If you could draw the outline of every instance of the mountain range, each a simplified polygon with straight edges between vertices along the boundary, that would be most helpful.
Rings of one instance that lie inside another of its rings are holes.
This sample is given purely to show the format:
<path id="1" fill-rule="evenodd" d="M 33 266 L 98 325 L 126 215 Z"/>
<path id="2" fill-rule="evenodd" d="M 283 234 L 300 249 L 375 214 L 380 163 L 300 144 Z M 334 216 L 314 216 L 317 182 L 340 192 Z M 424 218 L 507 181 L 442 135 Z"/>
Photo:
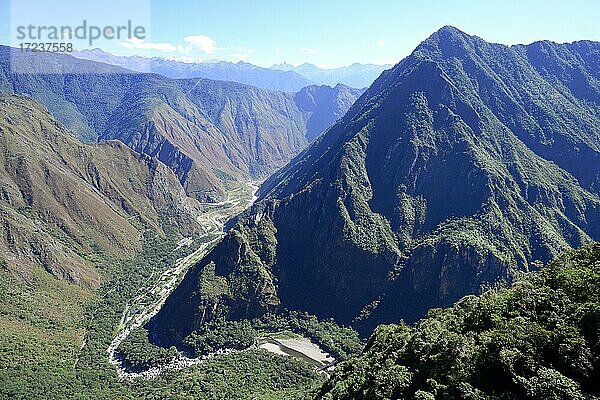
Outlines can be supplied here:
<path id="1" fill-rule="evenodd" d="M 224 61 L 211 61 L 199 63 L 184 62 L 155 57 L 151 58 L 139 56 L 117 56 L 98 49 L 92 49 L 73 52 L 74 56 L 81 59 L 95 61 L 118 66 L 137 72 L 159 74 L 169 78 L 177 79 L 188 78 L 203 78 L 216 80 L 237 82 L 265 89 L 289 92 L 295 92 L 304 87 L 316 83 L 293 71 L 285 71 L 259 67 L 249 63 L 241 61 L 236 63 Z"/>
<path id="2" fill-rule="evenodd" d="M 276 64 L 269 68 L 265 68 L 241 61 L 236 63 L 224 61 L 184 62 L 156 57 L 152 58 L 137 56 L 117 56 L 98 49 L 75 51 L 71 54 L 78 58 L 119 66 L 133 71 L 147 73 L 156 73 L 173 79 L 192 78 L 203 78 L 215 80 L 232 81 L 270 90 L 276 90 L 288 92 L 296 92 L 306 86 L 313 85 L 325 85 L 333 87 L 340 84 L 356 88 L 366 88 L 386 69 L 392 65 L 361 64 L 356 63 L 349 66 L 330 69 L 324 69 L 308 63 L 303 64 L 296 67 L 286 63 Z"/>
<path id="3" fill-rule="evenodd" d="M 373 82 L 383 71 L 392 67 L 392 65 L 386 64 L 365 64 L 355 63 L 349 66 L 327 69 L 320 68 L 313 64 L 308 63 L 304 63 L 298 66 L 294 66 L 286 63 L 272 65 L 271 69 L 283 71 L 288 71 L 295 72 L 308 79 L 319 84 L 334 86 L 339 83 L 356 88 L 365 88 L 371 85 Z"/>
<path id="4" fill-rule="evenodd" d="M 60 54 L 28 54 L 19 59 L 19 74 L 10 70 L 10 62 L 15 62 L 15 53 L 11 60 L 11 49 L 3 46 L 0 50 L 0 89 L 7 92 L 25 94 L 33 97 L 45 105 L 62 122 L 82 139 L 90 142 L 118 139 L 137 152 L 156 157 L 174 171 L 189 194 L 201 200 L 215 201 L 224 198 L 227 186 L 243 183 L 251 179 L 260 179 L 282 166 L 345 112 L 362 91 L 343 86 L 307 88 L 297 94 L 270 91 L 233 82 L 216 81 L 205 79 L 170 79 L 157 74 L 136 73 L 122 68 Z"/>
<path id="5" fill-rule="evenodd" d="M 245 63 L 183 63 L 159 59 L 118 57 L 96 50 L 76 54 L 24 53 L 0 45 L 0 331 L 0 398 L 219 398 L 228 397 L 355 399 L 389 398 L 534 399 L 585 399 L 600 395 L 599 270 L 600 242 L 600 42 L 584 41 L 562 44 L 545 41 L 513 46 L 494 44 L 447 25 L 434 33 L 395 66 L 354 65 L 336 70 L 281 64 L 268 69 Z M 257 347 L 264 341 L 269 345 L 290 341 L 329 352 L 326 377 L 305 361 L 274 354 Z M 248 202 L 239 192 L 251 181 L 263 180 L 249 208 L 228 221 L 223 220 Z M 152 379 L 124 380 L 139 373 Z M 186 356 L 207 356 L 199 362 Z"/>
<path id="6" fill-rule="evenodd" d="M 516 271 L 535 269 L 538 261 L 547 261 L 563 250 L 600 239 L 600 94 L 598 62 L 599 43 L 586 41 L 564 44 L 545 42 L 513 46 L 494 44 L 445 26 L 419 45 L 412 54 L 381 75 L 336 124 L 260 187 L 258 202 L 235 223 L 223 241 L 188 273 L 151 325 L 160 343 L 175 344 L 217 314 L 232 319 L 252 318 L 282 309 L 301 310 L 357 328 L 366 335 L 379 324 L 400 321 L 414 322 L 434 307 L 448 306 L 466 294 L 478 293 L 481 287 L 512 278 Z M 227 283 L 227 289 L 209 301 L 199 293 L 199 280 L 207 267 Z"/>

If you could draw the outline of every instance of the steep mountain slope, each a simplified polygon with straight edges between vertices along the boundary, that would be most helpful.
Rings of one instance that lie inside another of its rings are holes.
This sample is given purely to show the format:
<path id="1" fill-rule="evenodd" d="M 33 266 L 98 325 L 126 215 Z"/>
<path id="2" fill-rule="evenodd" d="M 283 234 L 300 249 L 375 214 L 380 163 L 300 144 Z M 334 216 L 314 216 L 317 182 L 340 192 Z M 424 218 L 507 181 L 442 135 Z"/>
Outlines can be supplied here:
<path id="1" fill-rule="evenodd" d="M 308 141 L 312 141 L 320 134 L 335 123 L 350 107 L 364 91 L 359 89 L 355 89 L 338 83 L 334 88 L 325 85 L 319 86 L 314 85 L 306 87 L 295 94 L 294 99 L 299 109 L 310 114 L 310 118 L 307 122 L 307 130 L 306 137 Z"/>
<path id="2" fill-rule="evenodd" d="M 203 78 L 215 80 L 236 82 L 270 90 L 290 92 L 295 92 L 306 86 L 313 84 L 312 81 L 293 71 L 282 71 L 259 67 L 243 61 L 235 63 L 223 61 L 214 62 L 190 63 L 182 62 L 160 58 L 148 58 L 137 56 L 116 56 L 98 49 L 78 51 L 72 54 L 77 58 L 100 62 L 118 66 L 139 72 L 159 74 L 173 79 L 194 78 Z"/>
<path id="3" fill-rule="evenodd" d="M 261 178 L 283 165 L 307 145 L 307 134 L 318 135 L 316 128 L 327 129 L 324 123 L 313 124 L 311 117 L 316 109 L 300 109 L 291 93 L 273 92 L 231 82 L 222 82 L 200 79 L 173 80 L 157 75 L 135 73 L 116 67 L 59 54 L 19 54 L 18 74 L 10 69 L 10 62 L 15 62 L 15 54 L 11 57 L 9 48 L 0 47 L 0 91 L 28 94 L 45 104 L 53 114 L 81 137 L 89 141 L 118 139 L 136 151 L 155 157 L 173 169 L 188 193 L 201 200 L 219 200 L 224 198 L 227 187 L 252 179 Z M 314 96 L 318 104 L 330 101 L 339 91 L 344 100 L 325 109 L 332 114 L 320 110 L 319 120 L 333 122 L 359 95 L 353 91 L 341 87 L 322 92 L 324 99 Z"/>
<path id="4" fill-rule="evenodd" d="M 270 69 L 285 71 L 293 71 L 312 81 L 322 85 L 335 86 L 338 84 L 343 84 L 355 88 L 365 88 L 371 85 L 373 82 L 383 71 L 392 67 L 392 65 L 385 64 L 383 65 L 355 63 L 349 66 L 329 69 L 323 69 L 309 63 L 305 63 L 296 67 L 286 63 L 273 65 Z"/>
<path id="5" fill-rule="evenodd" d="M 142 229 L 151 229 L 161 234 L 164 224 L 178 226 L 182 233 L 191 233 L 197 230 L 194 201 L 188 199 L 174 174 L 164 165 L 154 159 L 136 154 L 117 141 L 93 145 L 82 144 L 41 106 L 30 99 L 12 95 L 0 94 L 0 206 L 2 210 L 2 232 L 0 242 L 0 255 L 5 267 L 26 279 L 31 273 L 32 266 L 41 266 L 56 277 L 79 283 L 85 286 L 95 286 L 98 282 L 98 275 L 84 255 L 98 250 L 113 256 L 131 256 L 141 249 Z"/>
<path id="6" fill-rule="evenodd" d="M 12 93 L 28 95 L 47 107 L 50 112 L 69 129 L 85 142 L 94 142 L 103 130 L 112 111 L 119 105 L 129 86 L 141 80 L 143 76 L 124 69 L 104 64 L 76 59 L 66 54 L 50 53 L 23 53 L 6 46 L 0 46 L 0 91 L 4 93 Z"/>
<path id="7" fill-rule="evenodd" d="M 231 82 L 220 82 L 208 80 L 165 80 L 157 76 L 150 76 L 133 87 L 110 118 L 101 139 L 119 139 L 138 152 L 155 156 L 174 169 L 189 194 L 193 194 L 198 198 L 215 200 L 223 197 L 225 187 L 239 181 L 262 178 L 283 165 L 304 148 L 313 137 L 319 134 L 347 110 L 360 93 L 341 86 L 313 94 L 314 106 L 303 104 L 301 98 L 280 92 L 271 92 Z"/>
<path id="8" fill-rule="evenodd" d="M 597 60 L 600 43 L 588 42 L 563 45 L 549 43 L 510 47 L 488 43 L 446 26 L 422 43 L 409 57 L 381 75 L 340 121 L 291 162 L 261 186 L 259 202 L 237 222 L 224 240 L 188 274 L 170 298 L 154 323 L 159 339 L 170 344 L 179 340 L 215 314 L 244 319 L 278 308 L 298 309 L 352 324 L 366 334 L 379 323 L 419 319 L 429 308 L 449 305 L 467 293 L 477 293 L 482 284 L 509 278 L 515 269 L 529 270 L 534 260 L 546 261 L 563 249 L 600 239 L 600 202 L 598 190 L 600 131 Z M 227 279 L 227 289 L 209 301 L 198 291 L 198 280 L 209 263 L 217 275 Z M 539 46 L 547 48 L 545 58 L 536 56 Z"/>
<path id="9" fill-rule="evenodd" d="M 305 131 L 305 116 L 297 109 L 291 97 L 281 92 L 271 92 L 230 82 L 220 82 L 205 80 L 192 80 L 172 81 L 155 75 L 146 77 L 129 91 L 112 114 L 100 139 L 118 139 L 139 152 L 157 157 L 175 171 L 188 193 L 200 199 L 219 199 L 223 197 L 226 185 L 261 177 L 281 166 L 306 146 Z"/>
<path id="10" fill-rule="evenodd" d="M 519 278 L 512 288 L 492 289 L 480 297 L 466 296 L 449 309 L 433 311 L 413 328 L 405 325 L 380 326 L 375 332 L 361 356 L 337 367 L 334 376 L 316 396 L 321 399 L 475 399 L 588 399 L 600 397 L 600 338 L 598 328 L 600 313 L 600 244 L 596 243 L 563 255 L 537 273 L 532 273 Z"/>

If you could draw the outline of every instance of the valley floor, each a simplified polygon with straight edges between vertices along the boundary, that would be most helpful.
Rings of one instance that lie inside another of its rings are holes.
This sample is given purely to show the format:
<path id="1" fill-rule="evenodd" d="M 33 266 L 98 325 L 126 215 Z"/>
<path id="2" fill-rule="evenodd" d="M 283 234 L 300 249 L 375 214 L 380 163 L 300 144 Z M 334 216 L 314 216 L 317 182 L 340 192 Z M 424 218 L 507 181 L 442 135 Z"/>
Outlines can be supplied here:
<path id="1" fill-rule="evenodd" d="M 195 239 L 185 238 L 179 241 L 173 252 L 183 248 L 196 245 L 199 247 L 187 256 L 177 259 L 173 266 L 167 269 L 157 277 L 151 276 L 147 285 L 139 290 L 139 294 L 125 305 L 117 333 L 107 349 L 109 356 L 110 363 L 116 367 L 120 378 L 134 379 L 139 377 L 153 378 L 166 369 L 179 369 L 202 362 L 207 358 L 189 358 L 181 353 L 172 361 L 164 365 L 151 368 L 143 372 L 130 372 L 118 357 L 117 350 L 133 329 L 143 326 L 159 311 L 171 292 L 177 285 L 188 269 L 204 257 L 224 235 L 224 225 L 227 220 L 242 211 L 256 200 L 256 193 L 258 186 L 253 182 L 248 182 L 246 188 L 240 188 L 229 193 L 226 200 L 218 203 L 203 203 L 206 212 L 197 218 L 199 223 L 204 229 L 204 233 Z"/>

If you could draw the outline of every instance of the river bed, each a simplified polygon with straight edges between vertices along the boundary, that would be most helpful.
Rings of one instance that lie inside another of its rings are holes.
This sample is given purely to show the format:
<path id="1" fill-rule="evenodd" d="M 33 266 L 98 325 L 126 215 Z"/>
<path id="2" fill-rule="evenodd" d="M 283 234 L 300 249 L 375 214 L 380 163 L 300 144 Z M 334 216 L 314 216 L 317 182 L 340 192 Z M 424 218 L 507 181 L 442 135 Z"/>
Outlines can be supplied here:
<path id="1" fill-rule="evenodd" d="M 306 362 L 317 368 L 322 368 L 332 364 L 336 360 L 332 356 L 324 351 L 316 344 L 304 337 L 281 339 L 268 336 L 269 337 L 263 337 L 257 340 L 256 347 L 262 349 L 281 355 L 291 356 Z"/>

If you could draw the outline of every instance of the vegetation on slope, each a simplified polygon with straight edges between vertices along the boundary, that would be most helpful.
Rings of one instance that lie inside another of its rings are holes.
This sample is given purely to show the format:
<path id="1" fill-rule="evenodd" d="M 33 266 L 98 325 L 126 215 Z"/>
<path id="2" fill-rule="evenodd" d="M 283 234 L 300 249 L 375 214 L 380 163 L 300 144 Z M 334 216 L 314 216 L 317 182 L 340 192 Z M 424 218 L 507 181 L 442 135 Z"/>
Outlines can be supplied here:
<path id="1" fill-rule="evenodd" d="M 53 118 L 42 106 L 29 98 L 13 95 L 0 94 L 0 175 L 1 197 L 0 253 L 10 271 L 26 280 L 32 265 L 39 266 L 56 276 L 85 286 L 98 286 L 99 276 L 84 255 L 98 251 L 114 256 L 129 257 L 140 251 L 142 242 L 142 225 L 162 235 L 162 223 L 176 224 L 180 232 L 190 234 L 199 230 L 194 219 L 199 207 L 194 201 L 187 198 L 175 175 L 165 166 L 156 160 L 133 152 L 122 144 L 115 142 L 92 145 L 82 143 Z"/>
<path id="2" fill-rule="evenodd" d="M 180 287 L 175 290 L 156 319 L 161 339 L 179 341 L 210 317 L 225 314 L 230 320 L 251 319 L 283 308 L 306 311 L 322 319 L 332 318 L 367 335 L 378 325 L 403 319 L 411 323 L 424 316 L 429 308 L 449 306 L 464 295 L 480 293 L 480 286 L 510 278 L 513 273 L 536 268 L 536 261 L 547 262 L 562 251 L 600 239 L 600 123 L 600 98 L 593 65 L 600 43 L 563 45 L 550 43 L 511 47 L 487 42 L 446 26 L 424 41 L 411 55 L 383 74 L 333 127 L 261 186 L 258 201 L 228 233 L 227 237 L 189 273 Z M 212 261 L 216 276 L 227 280 L 227 290 L 209 302 L 202 299 L 197 284 L 203 270 Z M 572 63 L 585 78 L 571 84 Z"/>
<path id="3" fill-rule="evenodd" d="M 521 275 L 509 288 L 492 288 L 479 297 L 467 296 L 448 309 L 435 309 L 413 327 L 404 324 L 380 326 L 371 337 L 362 355 L 340 365 L 331 380 L 324 385 L 317 397 L 321 399 L 477 399 L 482 400 L 535 399 L 590 399 L 600 397 L 600 244 L 595 243 L 574 251 L 566 252 L 540 271 Z"/>
<path id="4" fill-rule="evenodd" d="M 304 312 L 289 311 L 277 314 L 266 314 L 260 318 L 252 320 L 228 321 L 223 319 L 209 321 L 186 337 L 183 342 L 184 346 L 191 348 L 196 356 L 206 355 L 218 350 L 231 349 L 240 350 L 249 348 L 260 337 L 274 333 L 287 332 L 301 335 L 308 338 L 316 344 L 323 350 L 339 360 L 348 358 L 359 353 L 363 345 L 356 331 L 347 327 L 341 327 L 333 321 L 320 321 L 314 316 Z"/>
<path id="5" fill-rule="evenodd" d="M 126 304 L 154 276 L 158 276 L 184 253 L 172 251 L 179 237 L 172 232 L 165 237 L 147 235 L 141 254 L 128 260 L 105 255 L 87 256 L 104 277 L 102 287 L 96 291 L 54 278 L 41 268 L 34 269 L 34 282 L 21 281 L 4 268 L 0 270 L 0 398 L 25 400 L 50 398 L 57 399 L 186 399 L 191 396 L 200 399 L 248 398 L 267 399 L 296 399 L 305 397 L 323 383 L 323 378 L 315 373 L 312 366 L 292 358 L 269 353 L 263 350 L 220 355 L 201 364 L 175 371 L 167 370 L 153 380 L 138 379 L 131 382 L 119 380 L 115 367 L 108 362 L 107 347 L 113 338 Z M 124 346 L 133 368 L 142 370 L 171 356 L 170 350 L 157 347 L 148 342 L 145 329 L 132 335 Z"/>
<path id="6" fill-rule="evenodd" d="M 177 351 L 174 347 L 168 348 L 164 348 L 152 345 L 149 340 L 147 332 L 142 328 L 135 328 L 119 346 L 117 356 L 121 361 L 128 371 L 135 372 L 141 372 L 157 366 L 165 365 L 174 360 L 177 355 Z"/>
<path id="7" fill-rule="evenodd" d="M 223 356 L 204 365 L 198 365 L 177 376 L 159 377 L 152 381 L 120 382 L 115 367 L 108 362 L 107 348 L 116 334 L 126 305 L 189 250 L 185 246 L 174 252 L 182 233 L 194 233 L 192 218 L 179 182 L 165 166 L 146 156 L 139 156 L 117 142 L 95 145 L 82 144 L 44 109 L 29 98 L 2 94 L 0 98 L 0 166 L 2 239 L 0 245 L 0 399 L 118 399 L 151 398 L 188 398 L 192 390 L 201 389 L 203 398 L 219 398 L 222 393 L 257 393 L 258 398 L 271 398 L 280 391 L 298 397 L 322 381 L 310 366 L 261 351 L 241 355 Z M 143 369 L 171 356 L 172 351 L 154 347 L 137 331 L 125 345 L 133 368 Z M 247 375 L 239 376 L 236 371 L 243 366 Z M 224 370 L 227 379 L 216 379 Z"/>

